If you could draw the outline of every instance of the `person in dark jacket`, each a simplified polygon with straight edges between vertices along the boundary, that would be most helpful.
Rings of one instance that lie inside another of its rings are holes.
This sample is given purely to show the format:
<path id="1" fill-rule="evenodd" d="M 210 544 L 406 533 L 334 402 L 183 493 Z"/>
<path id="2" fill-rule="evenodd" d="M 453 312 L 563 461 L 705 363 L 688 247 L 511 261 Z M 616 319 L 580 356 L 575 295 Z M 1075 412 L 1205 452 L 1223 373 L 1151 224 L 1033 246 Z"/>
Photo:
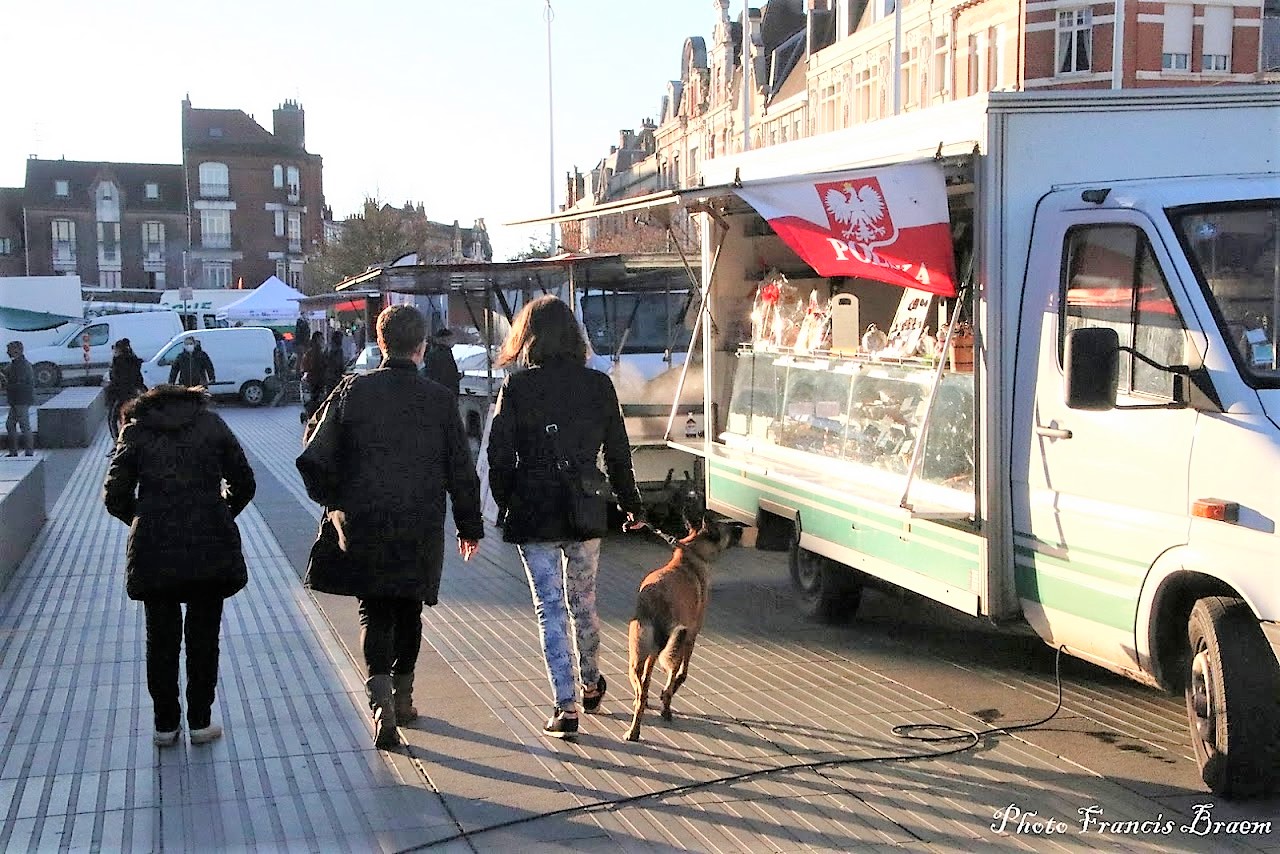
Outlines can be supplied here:
<path id="1" fill-rule="evenodd" d="M 508 376 L 497 398 L 488 447 L 489 479 L 506 541 L 517 544 L 530 584 L 555 705 L 543 732 L 554 737 L 575 736 L 578 726 L 570 627 L 575 636 L 584 710 L 592 713 L 599 708 L 608 684 L 598 668 L 599 622 L 595 604 L 595 585 L 602 531 L 590 537 L 570 525 L 568 488 L 556 462 L 563 459 L 580 471 L 594 468 L 602 448 L 609 481 L 632 531 L 643 524 L 643 505 L 635 483 L 628 438 L 615 390 L 609 376 L 586 367 L 587 343 L 568 305 L 549 294 L 529 302 L 517 316 L 496 361 L 520 369 Z M 549 435 L 548 425 L 556 425 L 554 440 Z"/>
<path id="2" fill-rule="evenodd" d="M 451 349 L 454 338 L 452 331 L 446 327 L 437 331 L 433 336 L 423 362 L 423 375 L 451 390 L 455 397 L 459 394 L 461 375 Z"/>
<path id="3" fill-rule="evenodd" d="M 170 372 L 169 383 L 189 387 L 207 387 L 215 382 L 215 370 L 211 359 L 202 348 L 198 339 L 193 337 L 184 340 L 183 351 L 175 360 Z"/>
<path id="4" fill-rule="evenodd" d="M 325 380 L 326 394 L 332 392 L 343 378 L 347 360 L 344 348 L 344 341 L 342 332 L 338 330 L 332 330 L 329 337 L 329 345 L 325 355 Z"/>
<path id="5" fill-rule="evenodd" d="M 6 351 L 10 361 L 6 376 L 6 400 L 8 407 L 6 429 L 8 449 L 7 456 L 18 457 L 18 430 L 21 430 L 26 456 L 33 456 L 33 438 L 30 422 L 30 409 L 34 404 L 34 394 L 35 384 L 33 367 L 25 357 L 23 343 L 15 340 L 7 344 Z"/>
<path id="6" fill-rule="evenodd" d="M 112 347 L 113 354 L 105 393 L 108 410 L 108 426 L 113 443 L 117 440 L 120 428 L 120 420 L 121 410 L 124 404 L 146 390 L 141 371 L 142 360 L 134 353 L 129 338 L 121 338 Z"/>
<path id="7" fill-rule="evenodd" d="M 484 534 L 478 481 L 458 411 L 449 392 L 418 374 L 425 347 L 425 322 L 416 307 L 397 304 L 380 313 L 376 327 L 379 346 L 387 356 L 379 369 L 345 378 L 307 425 L 304 451 L 296 462 L 309 495 L 326 508 L 318 538 L 312 549 L 305 584 L 314 590 L 357 598 L 361 625 L 361 642 L 368 675 L 366 686 L 373 715 L 375 746 L 386 749 L 400 743 L 396 727 L 417 717 L 411 698 L 420 643 L 422 607 L 436 605 L 443 566 L 446 495 L 451 502 L 460 556 L 470 560 Z"/>
<path id="8" fill-rule="evenodd" d="M 218 672 L 220 622 L 224 601 L 247 585 L 247 573 L 236 518 L 255 494 L 255 476 L 240 445 L 224 421 L 209 409 L 209 398 L 202 390 L 161 384 L 125 405 L 123 412 L 125 422 L 104 484 L 104 502 L 109 513 L 131 527 L 127 544 L 126 591 L 129 598 L 143 602 L 146 623 L 147 681 L 154 707 L 155 745 L 172 746 L 179 737 L 182 715 L 178 682 L 180 645 L 186 638 L 186 719 L 192 744 L 209 742 L 221 736 L 222 727 L 211 719 Z"/>

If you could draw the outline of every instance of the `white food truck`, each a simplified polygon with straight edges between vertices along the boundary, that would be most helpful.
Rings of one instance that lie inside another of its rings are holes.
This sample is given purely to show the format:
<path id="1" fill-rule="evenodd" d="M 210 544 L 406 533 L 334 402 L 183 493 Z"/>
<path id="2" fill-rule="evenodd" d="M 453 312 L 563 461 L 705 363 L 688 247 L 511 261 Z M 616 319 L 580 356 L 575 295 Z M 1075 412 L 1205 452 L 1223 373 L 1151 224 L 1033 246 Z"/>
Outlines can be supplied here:
<path id="1" fill-rule="evenodd" d="M 1149 685 L 1185 693 L 1190 732 L 1205 784 L 1217 794 L 1245 797 L 1269 790 L 1280 767 L 1280 340 L 1280 86 L 1256 86 L 1112 92 L 993 93 L 831 134 L 703 162 L 703 187 L 670 195 L 702 218 L 705 322 L 700 323 L 707 430 L 700 441 L 670 440 L 701 456 L 708 508 L 760 527 L 760 537 L 790 541 L 792 576 L 813 616 L 849 616 L 865 583 L 890 583 L 1009 628 L 1029 627 L 1055 648 Z M 939 207 L 957 271 L 890 260 L 893 236 L 936 227 Z M 894 182 L 933 170 L 933 196 Z M 890 270 L 876 281 L 840 264 L 850 259 Z M 806 296 L 828 329 L 805 328 Z M 779 309 L 795 295 L 797 312 L 783 323 Z M 913 291 L 883 283 L 897 274 Z"/>

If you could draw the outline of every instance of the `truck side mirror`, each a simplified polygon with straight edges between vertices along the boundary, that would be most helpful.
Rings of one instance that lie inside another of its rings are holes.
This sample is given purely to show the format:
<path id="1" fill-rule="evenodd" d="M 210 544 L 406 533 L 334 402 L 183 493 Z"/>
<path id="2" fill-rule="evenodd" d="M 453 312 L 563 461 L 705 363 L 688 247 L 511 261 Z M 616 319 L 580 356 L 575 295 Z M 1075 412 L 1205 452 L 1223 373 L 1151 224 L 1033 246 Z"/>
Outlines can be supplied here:
<path id="1" fill-rule="evenodd" d="M 1104 327 L 1078 328 L 1067 333 L 1065 353 L 1065 404 L 1071 409 L 1106 411 L 1115 407 L 1117 395 L 1119 359 L 1119 339 L 1115 329 Z"/>

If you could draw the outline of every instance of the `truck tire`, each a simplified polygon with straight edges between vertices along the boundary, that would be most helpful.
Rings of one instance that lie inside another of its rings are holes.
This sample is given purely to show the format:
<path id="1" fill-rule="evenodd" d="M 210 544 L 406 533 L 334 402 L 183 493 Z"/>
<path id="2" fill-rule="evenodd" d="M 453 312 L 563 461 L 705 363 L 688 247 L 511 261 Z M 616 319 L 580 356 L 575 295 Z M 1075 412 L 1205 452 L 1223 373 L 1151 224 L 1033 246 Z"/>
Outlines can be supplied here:
<path id="1" fill-rule="evenodd" d="M 43 388 L 50 388 L 59 386 L 61 382 L 61 372 L 57 365 L 47 362 L 41 362 L 33 365 L 34 380 L 36 387 Z"/>
<path id="2" fill-rule="evenodd" d="M 1217 796 L 1247 798 L 1267 793 L 1275 786 L 1280 765 L 1280 665 L 1260 629 L 1257 618 L 1244 600 L 1228 597 L 1207 597 L 1197 601 L 1188 620 L 1189 666 L 1184 694 L 1194 750 L 1204 784 Z"/>
<path id="3" fill-rule="evenodd" d="M 257 407 L 262 405 L 265 401 L 265 388 L 262 382 L 254 380 L 250 380 L 243 384 L 239 393 L 240 400 L 246 405 L 252 407 Z"/>
<path id="4" fill-rule="evenodd" d="M 797 542 L 792 546 L 790 560 L 790 572 L 802 612 L 806 617 L 828 623 L 838 623 L 850 621 L 856 613 L 861 600 L 862 584 L 856 572 L 825 557 L 800 547 Z"/>

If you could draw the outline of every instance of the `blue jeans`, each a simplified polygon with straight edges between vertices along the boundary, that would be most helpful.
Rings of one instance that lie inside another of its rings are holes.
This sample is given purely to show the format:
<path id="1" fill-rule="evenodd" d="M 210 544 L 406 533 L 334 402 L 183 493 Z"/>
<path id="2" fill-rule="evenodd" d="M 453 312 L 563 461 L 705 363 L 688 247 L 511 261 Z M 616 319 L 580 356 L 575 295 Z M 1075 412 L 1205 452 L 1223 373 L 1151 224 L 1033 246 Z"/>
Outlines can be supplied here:
<path id="1" fill-rule="evenodd" d="M 597 659 L 600 641 L 595 586 L 601 540 L 529 543 L 517 546 L 530 584 L 548 674 L 557 708 L 576 703 L 573 655 L 570 640 L 570 620 L 576 644 L 579 674 L 582 684 L 594 688 L 600 676 Z"/>

